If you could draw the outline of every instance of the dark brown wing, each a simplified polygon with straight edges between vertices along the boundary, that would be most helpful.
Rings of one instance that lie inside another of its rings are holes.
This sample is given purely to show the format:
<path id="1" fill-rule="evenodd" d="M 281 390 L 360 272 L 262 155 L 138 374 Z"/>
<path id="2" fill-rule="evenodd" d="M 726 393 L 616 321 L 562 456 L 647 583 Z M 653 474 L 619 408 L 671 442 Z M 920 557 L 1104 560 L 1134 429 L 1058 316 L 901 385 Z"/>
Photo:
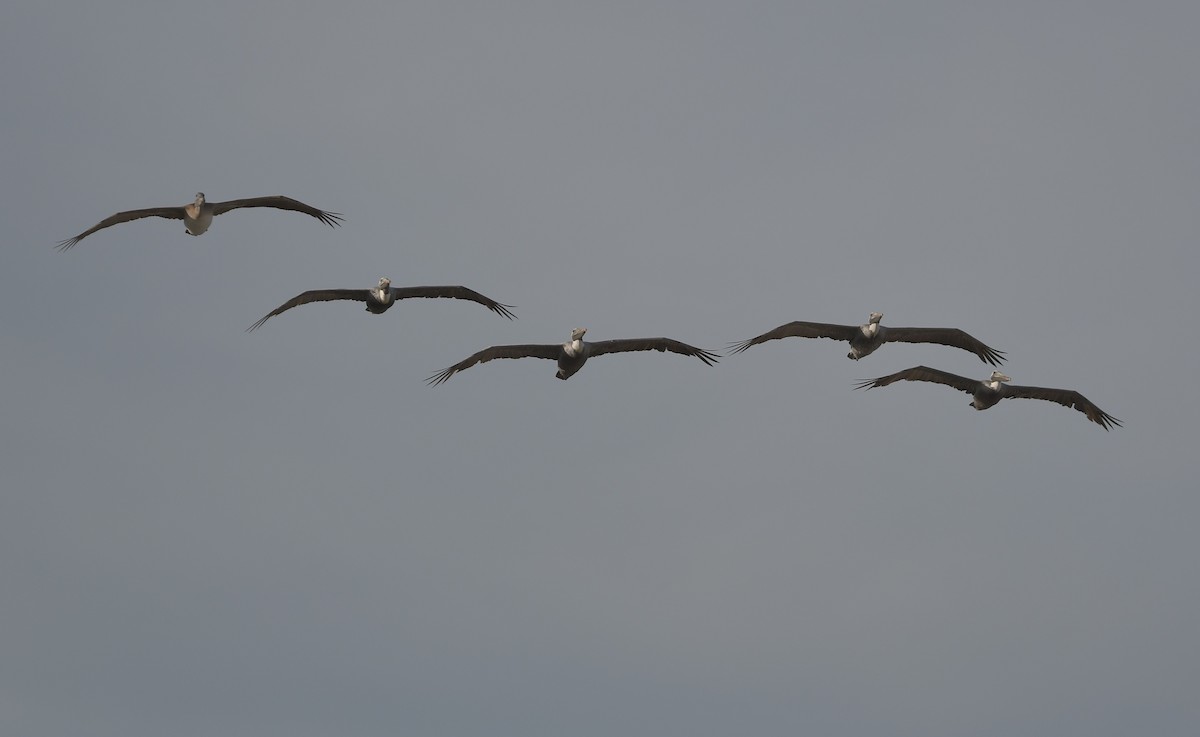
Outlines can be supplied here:
<path id="1" fill-rule="evenodd" d="M 1006 398 L 1029 398 L 1046 400 L 1058 403 L 1064 406 L 1073 408 L 1086 415 L 1088 419 L 1103 427 L 1106 431 L 1115 426 L 1123 426 L 1120 421 L 1106 413 L 1077 391 L 1061 389 L 1011 385 L 1005 385 L 1001 393 Z"/>
<path id="2" fill-rule="evenodd" d="M 563 347 L 559 344 L 530 344 L 526 345 L 513 345 L 493 346 L 478 352 L 458 363 L 432 375 L 425 381 L 433 387 L 446 381 L 454 374 L 480 363 L 484 363 L 496 359 L 512 359 L 530 357 L 558 360 Z"/>
<path id="3" fill-rule="evenodd" d="M 658 337 L 654 338 L 620 339 L 596 342 L 589 342 L 589 356 L 597 356 L 611 353 L 656 350 L 661 352 L 668 351 L 687 356 L 697 357 L 708 366 L 717 362 L 719 355 L 669 338 Z"/>
<path id="4" fill-rule="evenodd" d="M 854 387 L 858 389 L 867 389 L 887 386 L 897 381 L 905 380 L 912 381 L 922 381 L 947 385 L 972 395 L 980 385 L 981 381 L 922 366 L 916 366 L 887 376 L 861 382 Z"/>
<path id="5" fill-rule="evenodd" d="M 956 328 L 922 328 L 900 327 L 883 327 L 883 341 L 888 342 L 933 343 L 962 349 L 974 353 L 983 361 L 997 367 L 1005 360 L 1003 356 L 1004 352 L 991 348 L 964 331 Z"/>
<path id="6" fill-rule="evenodd" d="M 467 300 L 481 304 L 494 312 L 510 319 L 516 318 L 509 310 L 512 306 L 499 303 L 475 291 L 462 286 L 412 286 L 410 287 L 390 287 L 397 300 L 412 298 L 449 298 Z"/>
<path id="7" fill-rule="evenodd" d="M 56 248 L 60 251 L 68 250 L 85 237 L 102 229 L 118 224 L 148 217 L 157 217 L 180 220 L 184 219 L 185 211 L 183 205 L 174 207 L 160 207 L 126 211 L 117 213 L 101 221 L 91 228 L 72 238 L 60 242 Z"/>
<path id="8" fill-rule="evenodd" d="M 327 289 L 325 290 L 314 290 L 303 292 L 284 303 L 247 328 L 247 333 L 260 327 L 270 318 L 297 306 L 312 302 L 342 300 L 353 300 L 366 303 L 369 299 L 369 289 Z"/>
<path id="9" fill-rule="evenodd" d="M 755 345 L 769 341 L 788 337 L 827 338 L 842 341 L 850 341 L 859 330 L 859 326 L 830 324 L 811 322 L 795 321 L 778 327 L 768 332 L 748 340 L 730 344 L 733 353 L 739 353 Z"/>
<path id="10" fill-rule="evenodd" d="M 242 199 L 221 202 L 211 203 L 213 215 L 219 215 L 235 209 L 264 207 L 301 212 L 318 219 L 329 226 L 338 226 L 344 219 L 341 214 L 321 210 L 291 198 L 277 195 Z"/>

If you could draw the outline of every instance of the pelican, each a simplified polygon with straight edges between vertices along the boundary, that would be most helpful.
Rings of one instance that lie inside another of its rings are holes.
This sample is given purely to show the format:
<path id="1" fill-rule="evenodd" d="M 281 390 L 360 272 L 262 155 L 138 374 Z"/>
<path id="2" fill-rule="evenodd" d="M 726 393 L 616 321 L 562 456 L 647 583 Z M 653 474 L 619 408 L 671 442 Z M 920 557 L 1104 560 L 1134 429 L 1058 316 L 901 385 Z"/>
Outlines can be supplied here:
<path id="1" fill-rule="evenodd" d="M 342 300 L 354 300 L 366 303 L 366 310 L 373 314 L 383 314 L 398 300 L 412 298 L 450 298 L 467 300 L 479 303 L 494 312 L 511 320 L 515 317 L 508 309 L 513 306 L 499 303 L 475 291 L 462 286 L 433 286 L 391 287 L 390 278 L 379 278 L 378 287 L 367 289 L 331 289 L 306 291 L 287 301 L 247 328 L 247 333 L 260 327 L 270 318 L 297 306 L 311 302 Z"/>
<path id="2" fill-rule="evenodd" d="M 990 408 L 1005 398 L 1027 398 L 1047 400 L 1078 410 L 1107 431 L 1113 426 L 1122 426 L 1121 422 L 1103 411 L 1076 390 L 1011 385 L 1011 377 L 995 370 L 987 380 L 979 381 L 923 366 L 917 366 L 883 377 L 862 382 L 855 389 L 868 389 L 886 386 L 900 380 L 921 381 L 944 384 L 974 396 L 969 405 L 980 411 Z"/>
<path id="3" fill-rule="evenodd" d="M 852 360 L 858 360 L 872 353 L 886 342 L 933 343 L 959 348 L 974 353 L 983 361 L 998 367 L 1004 360 L 1002 351 L 991 348 L 962 330 L 955 328 L 931 328 L 885 327 L 880 324 L 883 314 L 879 312 L 871 312 L 868 323 L 860 326 L 843 325 L 796 321 L 778 327 L 757 337 L 729 345 L 736 354 L 756 345 L 768 341 L 787 337 L 828 338 L 841 341 L 849 341 L 852 350 L 846 356 Z"/>
<path id="4" fill-rule="evenodd" d="M 720 355 L 667 338 L 642 338 L 587 342 L 582 339 L 587 330 L 583 328 L 577 328 L 571 331 L 571 340 L 561 344 L 541 344 L 493 346 L 478 352 L 462 361 L 431 376 L 426 382 L 434 387 L 446 381 L 454 374 L 477 364 L 501 358 L 512 359 L 530 357 L 556 360 L 558 365 L 557 378 L 566 380 L 579 371 L 590 357 L 612 353 L 650 350 L 665 351 L 698 358 L 707 365 L 715 364 Z"/>
<path id="5" fill-rule="evenodd" d="M 337 226 L 344 218 L 338 213 L 324 211 L 282 195 L 249 198 L 222 202 L 207 202 L 204 193 L 198 192 L 193 203 L 187 205 L 152 208 L 119 212 L 101 221 L 91 228 L 72 238 L 60 242 L 57 247 L 60 251 L 68 250 L 90 234 L 117 224 L 148 217 L 158 217 L 184 221 L 187 234 L 197 236 L 207 231 L 211 224 L 213 217 L 240 208 L 268 207 L 305 213 L 330 226 Z"/>

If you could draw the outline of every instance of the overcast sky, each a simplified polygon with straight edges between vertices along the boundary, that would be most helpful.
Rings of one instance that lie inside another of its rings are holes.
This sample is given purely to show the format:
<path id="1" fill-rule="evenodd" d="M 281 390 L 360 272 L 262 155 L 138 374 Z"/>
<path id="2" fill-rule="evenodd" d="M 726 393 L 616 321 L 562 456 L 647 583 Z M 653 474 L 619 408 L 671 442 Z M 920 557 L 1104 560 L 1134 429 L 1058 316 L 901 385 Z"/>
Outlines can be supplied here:
<path id="1" fill-rule="evenodd" d="M 1200 720 L 1200 521 L 1195 438 L 1200 205 L 1200 5 L 1186 2 L 835 3 L 701 2 L 114 2 L 8 3 L 0 7 L 0 223 L 0 734 L 38 736 L 580 735 L 1192 736 Z M 920 364 L 983 379 L 991 369 L 968 353 L 934 345 L 889 345 L 858 363 L 836 342 L 794 339 L 763 344 L 710 368 L 690 357 L 653 353 L 604 356 L 564 383 L 547 360 L 489 362 L 430 389 L 424 378 L 490 344 L 562 342 L 579 325 L 595 340 L 663 335 L 716 351 L 795 319 L 858 324 L 876 309 L 890 325 L 958 326 L 1002 351 L 1015 383 L 1076 388 L 1126 425 L 1110 432 L 1051 402 L 1009 401 L 979 413 L 951 388 L 910 382 L 858 393 L 853 383 Z M 105 229 L 62 254 L 53 245 L 119 210 L 188 203 L 199 189 L 213 201 L 281 193 L 347 217 L 337 230 L 298 213 L 247 209 L 223 215 L 198 239 L 176 221 L 149 219 Z M 386 275 L 398 285 L 463 284 L 516 308 L 512 323 L 468 302 L 419 299 L 373 317 L 351 302 L 303 305 L 247 335 L 244 328 L 292 295 L 317 287 L 369 287 Z"/>

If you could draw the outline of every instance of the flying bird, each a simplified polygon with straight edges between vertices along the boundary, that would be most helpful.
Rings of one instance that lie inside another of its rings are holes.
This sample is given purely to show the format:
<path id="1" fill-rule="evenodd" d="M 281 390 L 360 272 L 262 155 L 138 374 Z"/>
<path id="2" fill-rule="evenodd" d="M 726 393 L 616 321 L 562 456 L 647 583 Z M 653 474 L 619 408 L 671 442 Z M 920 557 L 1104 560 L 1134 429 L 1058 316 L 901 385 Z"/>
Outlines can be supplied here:
<path id="1" fill-rule="evenodd" d="M 413 298 L 449 298 L 467 300 L 479 303 L 494 312 L 511 320 L 515 317 L 510 311 L 511 305 L 504 305 L 464 286 L 433 286 L 391 287 L 390 278 L 380 278 L 377 287 L 368 289 L 331 289 L 306 291 L 287 301 L 247 328 L 247 333 L 260 327 L 270 318 L 295 307 L 312 302 L 347 300 L 365 302 L 368 313 L 379 314 L 386 312 L 397 300 Z"/>
<path id="2" fill-rule="evenodd" d="M 887 386 L 899 380 L 920 381 L 943 384 L 973 395 L 971 406 L 978 410 L 986 410 L 1006 398 L 1026 398 L 1048 400 L 1077 410 L 1086 415 L 1088 419 L 1107 430 L 1114 426 L 1123 426 L 1120 421 L 1106 413 L 1077 391 L 1062 389 L 1012 385 L 1010 377 L 995 370 L 987 380 L 979 381 L 923 366 L 917 366 L 886 376 L 862 382 L 855 389 L 868 389 Z"/>
<path id="3" fill-rule="evenodd" d="M 151 208 L 119 212 L 101 221 L 91 228 L 72 238 L 60 242 L 57 247 L 60 251 L 68 250 L 89 235 L 107 227 L 147 217 L 158 217 L 184 221 L 187 234 L 197 236 L 207 231 L 211 224 L 213 217 L 236 209 L 266 207 L 300 212 L 311 216 L 330 226 L 338 226 L 344 218 L 340 214 L 321 210 L 291 198 L 279 195 L 234 200 L 223 202 L 207 202 L 204 193 L 197 193 L 193 203 L 181 206 Z"/>
<path id="4" fill-rule="evenodd" d="M 796 321 L 778 327 L 757 337 L 729 345 L 733 353 L 739 353 L 757 344 L 787 337 L 826 338 L 849 342 L 851 347 L 847 357 L 853 360 L 858 360 L 872 353 L 886 342 L 933 343 L 959 348 L 974 353 L 983 361 L 998 367 L 1004 360 L 1004 352 L 991 348 L 962 330 L 955 328 L 932 328 L 886 327 L 880 324 L 883 314 L 879 312 L 871 312 L 868 323 L 858 326 Z"/>
<path id="5" fill-rule="evenodd" d="M 566 380 L 579 371 L 590 357 L 613 353 L 651 350 L 666 351 L 698 358 L 707 365 L 715 364 L 720 355 L 667 338 L 642 338 L 587 342 L 582 339 L 587 330 L 583 328 L 577 328 L 571 331 L 571 340 L 561 344 L 541 344 L 493 346 L 478 352 L 462 361 L 435 374 L 427 379 L 427 383 L 434 386 L 443 383 L 456 373 L 478 364 L 501 358 L 511 359 L 530 357 L 557 360 L 557 378 Z"/>

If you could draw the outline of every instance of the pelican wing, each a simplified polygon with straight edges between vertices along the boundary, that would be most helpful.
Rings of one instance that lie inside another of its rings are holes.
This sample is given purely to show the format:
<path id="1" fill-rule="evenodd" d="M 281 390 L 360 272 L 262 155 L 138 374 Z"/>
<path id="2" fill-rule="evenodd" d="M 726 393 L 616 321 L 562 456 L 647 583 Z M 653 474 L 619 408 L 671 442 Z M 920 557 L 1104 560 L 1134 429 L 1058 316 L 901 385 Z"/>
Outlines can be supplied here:
<path id="1" fill-rule="evenodd" d="M 291 198 L 280 195 L 276 195 L 211 203 L 212 211 L 214 216 L 228 212 L 235 209 L 246 208 L 268 207 L 278 209 L 295 211 L 310 215 L 328 225 L 335 226 L 339 225 L 344 218 L 341 214 L 321 210 Z"/>
<path id="2" fill-rule="evenodd" d="M 183 206 L 175 206 L 173 207 L 160 207 L 126 211 L 117 213 L 101 221 L 96 225 L 74 237 L 60 242 L 57 246 L 58 251 L 69 250 L 81 240 L 91 234 L 108 227 L 118 224 L 148 217 L 157 217 L 180 220 L 184 219 L 185 211 Z"/>
<path id="3" fill-rule="evenodd" d="M 717 362 L 719 355 L 669 338 L 652 338 L 620 339 L 588 343 L 591 357 L 611 353 L 656 350 L 661 352 L 668 351 L 687 356 L 697 357 L 707 365 L 711 365 Z"/>
<path id="4" fill-rule="evenodd" d="M 897 381 L 905 380 L 912 381 L 922 381 L 947 385 L 972 395 L 982 382 L 977 380 L 922 366 L 916 366 L 887 376 L 861 382 L 854 388 L 859 389 L 867 389 L 887 386 Z"/>
<path id="5" fill-rule="evenodd" d="M 1103 411 L 1079 392 L 1072 390 L 1012 385 L 1006 385 L 1003 390 L 1003 397 L 1042 399 L 1055 402 L 1067 407 L 1073 408 L 1086 415 L 1088 419 L 1098 424 L 1107 431 L 1114 426 L 1122 426 L 1121 422 Z"/>
<path id="6" fill-rule="evenodd" d="M 435 386 L 447 381 L 452 375 L 480 363 L 484 363 L 496 359 L 511 359 L 531 357 L 557 360 L 561 354 L 563 347 L 559 344 L 529 344 L 525 345 L 513 345 L 493 346 L 478 352 L 458 363 L 432 375 L 427 380 L 428 385 Z"/>
<path id="7" fill-rule="evenodd" d="M 497 302 L 475 291 L 462 286 L 414 286 L 410 287 L 392 287 L 391 290 L 397 300 L 412 298 L 449 298 L 467 300 L 481 304 L 494 312 L 510 319 L 514 319 L 515 315 L 510 312 L 511 305 L 505 305 Z"/>
<path id="8" fill-rule="evenodd" d="M 281 305 L 247 328 L 247 333 L 260 327 L 270 318 L 297 306 L 312 302 L 342 300 L 353 300 L 363 302 L 367 302 L 369 298 L 369 289 L 326 289 L 306 291 L 294 297 Z"/>
<path id="9" fill-rule="evenodd" d="M 992 348 L 962 330 L 955 328 L 932 328 L 884 327 L 884 342 L 932 343 L 959 348 L 974 353 L 983 361 L 997 367 L 1004 361 L 1003 352 Z"/>
<path id="10" fill-rule="evenodd" d="M 746 350 L 750 347 L 764 342 L 788 337 L 827 338 L 842 341 L 850 341 L 859 331 L 859 326 L 830 324 L 812 322 L 796 321 L 778 327 L 768 332 L 751 339 L 731 344 L 732 352 L 739 353 Z"/>

